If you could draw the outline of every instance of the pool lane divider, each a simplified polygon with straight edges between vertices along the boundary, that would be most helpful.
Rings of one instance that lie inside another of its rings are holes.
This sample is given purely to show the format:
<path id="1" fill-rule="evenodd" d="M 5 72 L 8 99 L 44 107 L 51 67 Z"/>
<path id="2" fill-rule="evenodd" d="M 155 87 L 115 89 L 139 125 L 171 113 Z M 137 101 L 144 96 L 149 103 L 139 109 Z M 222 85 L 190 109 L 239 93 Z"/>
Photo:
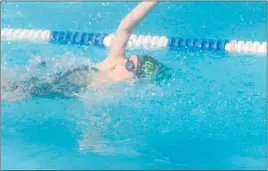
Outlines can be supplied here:
<path id="1" fill-rule="evenodd" d="M 160 36 L 142 35 L 138 35 L 132 34 L 127 44 L 127 49 L 145 49 L 149 50 L 164 49 L 191 49 L 213 51 L 223 51 L 232 53 L 267 53 L 267 42 L 234 40 L 219 40 L 203 39 L 189 38 Z M 112 40 L 115 36 L 114 33 L 109 34 L 103 33 L 70 32 L 58 31 L 44 30 L 24 29 L 20 29 L 3 28 L 1 31 L 1 41 L 12 41 L 25 40 L 37 43 L 43 43 L 68 45 L 75 45 L 96 46 L 109 48 Z"/>

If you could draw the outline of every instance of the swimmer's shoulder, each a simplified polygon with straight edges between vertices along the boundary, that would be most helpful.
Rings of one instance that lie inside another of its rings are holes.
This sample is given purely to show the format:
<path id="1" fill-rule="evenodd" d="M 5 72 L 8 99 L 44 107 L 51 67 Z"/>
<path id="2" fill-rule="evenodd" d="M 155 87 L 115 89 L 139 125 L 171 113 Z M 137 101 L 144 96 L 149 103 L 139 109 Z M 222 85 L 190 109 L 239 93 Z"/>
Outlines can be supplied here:
<path id="1" fill-rule="evenodd" d="M 113 70 L 117 64 L 118 64 L 119 60 L 114 60 L 114 58 L 106 58 L 105 60 L 101 62 L 96 64 L 94 67 L 98 69 L 100 71 L 106 71 Z"/>

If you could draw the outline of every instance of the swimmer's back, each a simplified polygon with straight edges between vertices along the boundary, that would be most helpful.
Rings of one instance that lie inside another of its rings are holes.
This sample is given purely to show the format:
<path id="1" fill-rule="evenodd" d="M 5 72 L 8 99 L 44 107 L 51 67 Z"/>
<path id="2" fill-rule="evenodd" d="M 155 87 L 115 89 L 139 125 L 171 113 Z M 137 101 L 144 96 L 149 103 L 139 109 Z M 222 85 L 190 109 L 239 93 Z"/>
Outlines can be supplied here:
<path id="1" fill-rule="evenodd" d="M 53 81 L 49 82 L 45 82 L 36 77 L 33 77 L 27 80 L 21 82 L 17 82 L 12 84 L 10 89 L 11 91 L 15 91 L 19 88 L 22 92 L 31 96 L 63 96 L 70 97 L 80 92 L 84 89 L 88 88 L 92 83 L 92 72 L 97 72 L 98 70 L 96 68 L 87 66 L 81 66 L 74 69 L 66 71 L 67 72 L 57 74 L 54 76 Z"/>

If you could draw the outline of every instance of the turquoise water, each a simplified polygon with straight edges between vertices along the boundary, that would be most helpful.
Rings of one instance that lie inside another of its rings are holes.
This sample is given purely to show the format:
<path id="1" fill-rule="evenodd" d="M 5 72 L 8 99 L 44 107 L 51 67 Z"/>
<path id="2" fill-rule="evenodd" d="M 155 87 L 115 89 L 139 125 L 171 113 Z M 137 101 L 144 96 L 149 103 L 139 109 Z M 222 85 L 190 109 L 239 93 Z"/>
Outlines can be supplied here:
<path id="1" fill-rule="evenodd" d="M 34 98 L 17 102 L 2 102 L 2 169 L 249 169 L 253 170 L 266 169 L 266 55 L 236 54 L 228 54 L 216 52 L 196 52 L 160 50 L 156 51 L 128 51 L 127 54 L 141 52 L 155 56 L 161 61 L 174 69 L 174 78 L 161 88 L 153 85 L 118 85 L 101 92 L 88 92 L 79 99 L 64 99 Z M 172 2 L 168 3 L 160 3 L 142 22 L 134 33 L 140 34 L 146 34 L 200 38 L 234 39 L 266 41 L 266 2 Z M 27 2 L 3 2 L 1 7 L 2 21 L 2 27 L 97 32 L 113 32 L 120 21 L 137 3 L 119 2 L 115 3 L 103 2 L 53 2 L 47 3 Z M 45 75 L 58 69 L 68 69 L 86 62 L 97 62 L 105 58 L 108 50 L 94 47 L 47 45 L 33 44 L 26 42 L 1 42 L 2 50 L 1 63 L 2 77 L 14 80 L 28 76 L 32 73 L 38 74 L 46 79 L 50 79 Z M 50 71 L 42 71 L 38 65 L 38 60 L 47 60 Z"/>

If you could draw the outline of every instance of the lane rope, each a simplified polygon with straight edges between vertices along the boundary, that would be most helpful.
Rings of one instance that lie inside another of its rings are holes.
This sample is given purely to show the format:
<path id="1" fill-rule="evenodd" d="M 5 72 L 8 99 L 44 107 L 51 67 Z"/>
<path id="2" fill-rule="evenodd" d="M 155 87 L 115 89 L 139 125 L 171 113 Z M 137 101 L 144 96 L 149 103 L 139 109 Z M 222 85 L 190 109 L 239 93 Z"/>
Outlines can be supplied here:
<path id="1" fill-rule="evenodd" d="M 252 41 L 234 40 L 211 40 L 205 39 L 187 38 L 177 37 L 169 36 L 171 37 L 164 36 L 138 35 L 132 34 L 127 44 L 127 49 L 161 49 L 165 48 L 172 49 L 192 49 L 214 51 L 224 51 L 232 53 L 267 53 L 267 42 Z M 103 33 L 70 32 L 47 30 L 23 29 L 2 28 L 1 31 L 1 39 L 4 41 L 16 41 L 25 40 L 33 42 L 41 43 L 62 44 L 76 45 L 97 46 L 109 48 L 112 41 L 115 35 L 114 33 L 109 34 Z"/>

